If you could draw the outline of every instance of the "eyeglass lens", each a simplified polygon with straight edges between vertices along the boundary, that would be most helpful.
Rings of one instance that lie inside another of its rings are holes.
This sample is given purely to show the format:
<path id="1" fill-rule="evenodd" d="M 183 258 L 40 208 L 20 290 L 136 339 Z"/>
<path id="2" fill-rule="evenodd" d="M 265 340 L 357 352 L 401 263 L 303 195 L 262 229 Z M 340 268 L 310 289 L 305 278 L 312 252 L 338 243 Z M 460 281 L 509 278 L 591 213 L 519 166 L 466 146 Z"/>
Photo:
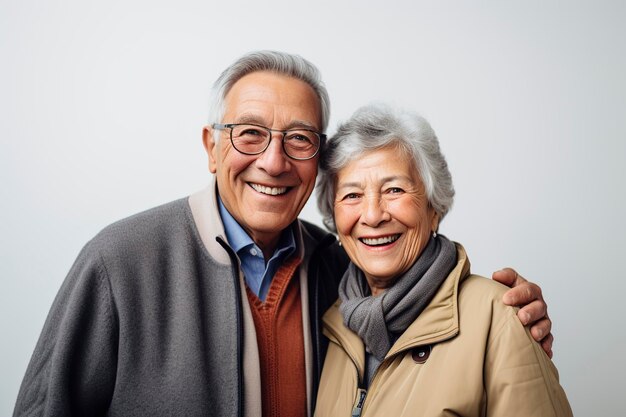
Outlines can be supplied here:
<path id="1" fill-rule="evenodd" d="M 269 129 L 253 125 L 238 125 L 232 127 L 231 137 L 234 146 L 239 152 L 250 154 L 257 154 L 263 152 L 271 139 L 271 132 Z M 318 149 L 320 144 L 320 138 L 315 132 L 304 129 L 293 129 L 285 132 L 283 140 L 283 146 L 286 153 L 291 157 L 298 159 L 306 159 L 314 156 Z"/>

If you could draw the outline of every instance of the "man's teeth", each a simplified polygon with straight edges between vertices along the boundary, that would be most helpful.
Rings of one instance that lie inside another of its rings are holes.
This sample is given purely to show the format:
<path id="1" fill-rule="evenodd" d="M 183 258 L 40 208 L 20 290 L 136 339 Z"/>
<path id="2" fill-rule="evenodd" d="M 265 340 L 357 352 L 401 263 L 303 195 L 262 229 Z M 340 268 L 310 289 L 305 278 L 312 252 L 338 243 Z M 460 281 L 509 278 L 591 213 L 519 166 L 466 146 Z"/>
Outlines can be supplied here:
<path id="1" fill-rule="evenodd" d="M 397 240 L 400 236 L 399 234 L 395 235 L 377 238 L 362 238 L 361 241 L 367 245 L 373 246 L 386 244 L 391 243 Z"/>
<path id="2" fill-rule="evenodd" d="M 283 194 L 287 191 L 287 187 L 269 187 L 257 184 L 255 184 L 251 183 L 250 186 L 258 192 L 265 194 L 272 195 L 278 195 Z"/>

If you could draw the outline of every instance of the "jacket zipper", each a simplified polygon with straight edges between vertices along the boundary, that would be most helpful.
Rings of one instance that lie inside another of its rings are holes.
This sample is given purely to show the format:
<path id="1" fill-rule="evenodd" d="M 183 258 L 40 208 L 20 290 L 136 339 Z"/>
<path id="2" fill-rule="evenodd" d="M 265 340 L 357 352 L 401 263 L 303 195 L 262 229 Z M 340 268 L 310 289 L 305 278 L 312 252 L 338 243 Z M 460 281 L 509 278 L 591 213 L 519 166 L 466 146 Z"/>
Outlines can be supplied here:
<path id="1" fill-rule="evenodd" d="M 392 355 L 386 358 L 380 363 L 373 376 L 369 387 L 370 391 L 374 386 L 377 381 L 376 379 L 382 367 L 391 360 L 397 356 L 404 353 L 408 350 L 420 345 L 418 345 L 411 344 L 407 346 L 396 352 Z M 357 392 L 364 391 L 363 396 L 363 400 L 360 404 L 359 414 L 356 416 L 360 416 L 365 408 L 365 403 L 367 391 L 359 387 Z M 353 361 L 356 367 L 356 362 L 351 358 Z M 353 415 L 354 417 L 354 410 Z"/>
<path id="2" fill-rule="evenodd" d="M 367 393 L 366 389 L 358 388 L 357 395 L 357 397 L 355 405 L 352 411 L 351 417 L 360 417 L 362 412 L 363 406 L 364 403 L 366 398 Z"/>
<path id="3" fill-rule="evenodd" d="M 350 359 L 355 367 L 357 374 L 357 378 L 359 385 L 357 388 L 357 397 L 352 412 L 351 417 L 359 417 L 362 415 L 367 397 L 368 390 L 362 388 L 364 381 L 365 375 L 361 378 L 358 371 L 357 360 L 348 353 L 346 349 L 342 347 L 344 352 Z M 410 344 L 382 361 L 373 375 L 371 383 L 369 387 L 371 389 L 376 381 L 376 378 L 379 373 L 381 368 L 385 363 L 398 355 L 403 353 L 412 348 L 419 345 Z M 341 346 L 341 337 L 339 337 L 337 333 L 326 327 L 326 328 L 338 341 Z M 447 337 L 436 342 L 438 343 L 449 339 L 451 337 Z"/>
<path id="4" fill-rule="evenodd" d="M 358 413 L 356 416 L 357 417 L 360 417 L 363 412 L 365 408 L 367 396 L 367 390 L 361 387 L 358 387 L 357 392 L 361 400 L 357 402 L 358 408 Z M 373 388 L 377 377 L 380 371 L 384 364 L 393 358 L 400 353 L 405 351 L 402 350 L 389 357 L 385 358 L 379 365 L 374 374 L 369 385 L 369 389 Z M 356 405 L 353 411 L 352 417 L 355 417 L 355 415 L 354 413 L 357 408 Z M 364 383 L 365 374 L 363 377 L 363 381 L 360 382 L 362 386 Z M 355 364 L 357 363 L 353 361 Z"/>
<path id="5" fill-rule="evenodd" d="M 351 417 L 360 417 L 362 413 L 363 407 L 367 394 L 367 390 L 362 387 L 365 375 L 362 376 L 359 374 L 357 360 L 351 355 L 350 355 L 342 344 L 339 335 L 330 328 L 326 327 L 327 330 L 335 337 L 342 348 L 343 351 L 349 358 L 353 363 L 357 376 L 357 394 L 356 398 L 355 403 L 352 410 Z"/>

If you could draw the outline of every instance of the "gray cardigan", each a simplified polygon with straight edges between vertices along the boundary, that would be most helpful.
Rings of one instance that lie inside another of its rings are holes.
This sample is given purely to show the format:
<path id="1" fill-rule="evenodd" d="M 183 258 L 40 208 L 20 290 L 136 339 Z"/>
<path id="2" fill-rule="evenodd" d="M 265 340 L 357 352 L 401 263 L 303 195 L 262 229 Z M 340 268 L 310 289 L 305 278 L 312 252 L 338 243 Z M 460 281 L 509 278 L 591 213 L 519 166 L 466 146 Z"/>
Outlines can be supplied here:
<path id="1" fill-rule="evenodd" d="M 205 415 L 230 417 L 243 415 L 242 324 L 242 305 L 238 266 L 234 253 L 222 239 L 203 243 L 188 199 L 181 199 L 122 220 L 106 228 L 83 248 L 54 301 L 22 383 L 14 412 L 15 416 L 107 415 L 112 416 L 196 416 Z M 306 245 L 312 252 L 307 268 L 311 333 L 313 349 L 313 401 L 328 341 L 321 335 L 321 316 L 337 297 L 337 284 L 347 264 L 346 256 L 337 246 L 333 237 L 315 226 L 299 221 Z M 218 262 L 226 256 L 231 259 L 228 263 Z"/>

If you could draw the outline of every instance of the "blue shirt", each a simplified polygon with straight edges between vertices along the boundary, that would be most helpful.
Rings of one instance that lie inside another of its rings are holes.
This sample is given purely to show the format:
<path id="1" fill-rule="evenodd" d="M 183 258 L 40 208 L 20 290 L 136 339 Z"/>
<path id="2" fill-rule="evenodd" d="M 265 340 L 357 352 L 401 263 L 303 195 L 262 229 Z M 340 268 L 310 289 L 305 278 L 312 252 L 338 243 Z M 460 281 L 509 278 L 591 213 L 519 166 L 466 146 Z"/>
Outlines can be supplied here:
<path id="1" fill-rule="evenodd" d="M 218 196 L 219 209 L 224 227 L 227 240 L 232 249 L 236 252 L 240 260 L 246 283 L 251 290 L 260 300 L 264 301 L 266 297 L 273 278 L 280 265 L 294 252 L 296 248 L 294 235 L 291 227 L 285 229 L 282 233 L 276 248 L 272 256 L 266 264 L 262 250 L 256 244 L 232 216 L 224 206 L 220 198 Z"/>

